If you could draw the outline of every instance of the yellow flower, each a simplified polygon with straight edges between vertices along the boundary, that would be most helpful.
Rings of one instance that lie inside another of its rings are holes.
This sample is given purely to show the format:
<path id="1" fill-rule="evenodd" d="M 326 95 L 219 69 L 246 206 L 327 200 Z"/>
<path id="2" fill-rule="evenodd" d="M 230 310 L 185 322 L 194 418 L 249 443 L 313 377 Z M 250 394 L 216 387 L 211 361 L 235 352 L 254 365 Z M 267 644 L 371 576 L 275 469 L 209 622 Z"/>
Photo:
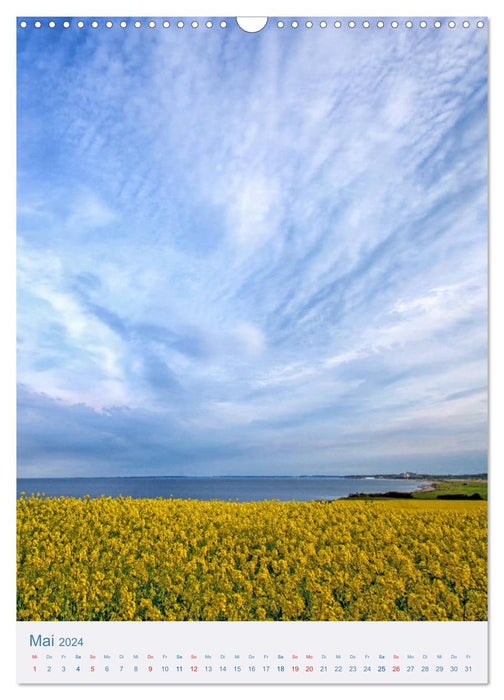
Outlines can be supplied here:
<path id="1" fill-rule="evenodd" d="M 247 503 L 118 498 L 52 498 L 23 496 L 18 500 L 17 551 L 18 579 L 18 620 L 485 620 L 487 613 L 487 516 L 485 503 L 446 501 L 341 501 L 330 503 L 263 502 Z"/>

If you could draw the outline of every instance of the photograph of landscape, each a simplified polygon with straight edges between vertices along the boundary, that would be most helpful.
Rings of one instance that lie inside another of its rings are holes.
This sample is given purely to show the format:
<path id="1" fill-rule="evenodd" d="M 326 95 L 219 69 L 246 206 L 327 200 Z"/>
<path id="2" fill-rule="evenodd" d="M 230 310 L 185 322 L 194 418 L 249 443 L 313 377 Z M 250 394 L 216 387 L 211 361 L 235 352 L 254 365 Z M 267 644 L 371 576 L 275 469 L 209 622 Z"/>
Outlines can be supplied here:
<path id="1" fill-rule="evenodd" d="M 475 24 L 385 25 L 272 19 L 256 34 L 242 30 L 234 18 L 136 18 L 59 18 L 54 22 L 17 22 L 17 333 L 17 620 L 26 621 L 477 621 L 487 620 L 487 34 Z"/>

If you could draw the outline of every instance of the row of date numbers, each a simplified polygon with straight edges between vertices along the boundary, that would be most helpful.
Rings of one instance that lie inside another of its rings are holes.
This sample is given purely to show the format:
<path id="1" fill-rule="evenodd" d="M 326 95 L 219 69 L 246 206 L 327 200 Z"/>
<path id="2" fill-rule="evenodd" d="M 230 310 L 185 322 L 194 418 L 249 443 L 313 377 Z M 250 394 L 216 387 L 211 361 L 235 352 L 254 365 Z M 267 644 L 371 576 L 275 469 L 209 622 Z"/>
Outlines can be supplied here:
<path id="1" fill-rule="evenodd" d="M 144 667 L 137 665 L 130 667 L 119 665 L 116 671 L 122 672 L 130 670 L 136 673 L 144 671 L 150 673 L 159 670 L 163 673 L 173 672 L 178 673 L 188 672 L 193 673 L 203 672 L 208 673 L 214 672 L 225 673 L 229 670 L 236 673 L 246 672 L 253 673 L 257 671 L 267 673 L 272 671 L 278 673 L 290 672 L 295 673 L 313 673 L 317 671 L 321 673 L 332 671 L 336 673 L 356 673 L 360 671 L 364 673 L 375 672 L 381 673 L 389 671 L 395 673 L 404 670 L 408 673 L 414 672 L 429 673 L 433 671 L 439 673 L 447 671 L 451 673 L 460 672 L 472 672 L 472 667 L 467 665 L 462 667 L 455 665 L 445 666 L 441 665 L 433 666 L 423 665 L 419 667 L 412 665 L 408 665 L 402 669 L 398 664 L 390 667 L 380 665 L 374 668 L 366 664 L 360 668 L 356 665 L 349 665 L 346 669 L 341 665 L 332 666 L 322 665 L 318 667 L 311 665 L 301 666 L 297 665 L 289 666 L 282 665 L 274 666 L 265 665 L 261 666 L 252 665 L 247 667 L 237 665 L 228 667 L 222 665 L 215 667 L 208 665 L 202 667 L 195 665 L 188 667 L 179 666 L 171 667 L 164 664 L 158 669 L 151 665 Z M 79 665 L 72 667 L 64 665 L 59 667 L 48 665 L 44 667 L 33 666 L 33 671 L 58 672 L 75 672 L 88 671 L 93 673 L 100 669 L 93 665 L 86 667 Z M 102 670 L 107 673 L 115 669 L 106 664 Z"/>

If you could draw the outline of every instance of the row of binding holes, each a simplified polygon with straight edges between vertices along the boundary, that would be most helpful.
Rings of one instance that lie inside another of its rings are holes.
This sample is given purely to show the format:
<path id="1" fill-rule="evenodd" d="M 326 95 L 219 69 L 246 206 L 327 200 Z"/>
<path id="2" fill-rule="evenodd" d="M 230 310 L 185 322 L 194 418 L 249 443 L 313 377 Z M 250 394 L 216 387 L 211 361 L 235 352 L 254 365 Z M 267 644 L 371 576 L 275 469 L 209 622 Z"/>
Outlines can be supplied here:
<path id="1" fill-rule="evenodd" d="M 299 28 L 303 23 L 293 19 L 290 23 L 291 28 Z M 306 20 L 303 25 L 307 28 L 312 28 L 315 23 L 311 20 Z M 188 23 L 193 28 L 197 28 L 201 25 L 196 19 Z M 394 20 L 389 24 L 393 29 L 397 29 L 400 25 L 398 21 Z M 357 27 L 357 22 L 351 19 L 347 26 L 352 29 Z M 90 22 L 91 28 L 98 28 L 101 24 L 96 20 Z M 371 22 L 367 20 L 362 22 L 362 28 L 371 28 Z M 140 28 L 143 23 L 139 20 L 131 22 L 135 28 Z M 153 20 L 146 23 L 149 28 L 155 28 L 158 24 Z M 423 19 L 418 25 L 423 29 L 428 27 L 428 23 Z M 334 22 L 334 28 L 341 28 L 344 23 L 338 20 Z M 446 23 L 450 29 L 456 27 L 456 22 L 451 20 Z M 78 28 L 84 28 L 86 23 L 80 19 L 76 24 Z M 280 20 L 276 22 L 278 28 L 284 28 L 286 25 L 284 21 Z M 386 23 L 380 20 L 375 23 L 378 28 L 384 28 Z M 318 24 L 323 29 L 329 26 L 327 21 L 323 20 Z M 103 24 L 108 28 L 112 28 L 114 24 L 110 19 Z M 184 21 L 180 20 L 175 23 L 178 28 L 183 28 L 185 25 Z M 223 20 L 217 23 L 221 28 L 227 28 L 227 22 Z M 119 22 L 120 28 L 126 28 L 129 24 L 124 20 Z M 209 20 L 203 24 L 208 28 L 212 28 L 215 24 Z M 434 28 L 439 28 L 443 25 L 441 21 L 437 20 L 433 24 Z M 405 27 L 412 28 L 414 24 L 411 20 L 405 21 Z M 171 26 L 169 21 L 165 20 L 161 24 L 165 29 Z M 470 22 L 466 20 L 461 23 L 464 28 L 470 28 Z M 478 28 L 484 28 L 484 22 L 480 20 L 475 23 Z M 51 28 L 56 28 L 56 22 L 50 20 L 47 25 Z M 34 27 L 38 28 L 42 27 L 42 22 L 38 20 L 34 22 Z M 20 22 L 20 28 L 27 28 L 28 23 L 24 20 Z M 70 21 L 65 21 L 61 24 L 65 29 L 70 27 Z"/>
<path id="2" fill-rule="evenodd" d="M 88 24 L 93 28 L 97 28 L 101 25 L 97 20 L 93 20 Z M 157 24 L 154 20 L 144 23 L 150 28 L 155 29 Z M 201 25 L 196 19 L 188 23 L 193 28 L 197 28 Z M 142 23 L 139 19 L 130 23 L 136 28 L 142 27 Z M 75 23 L 78 28 L 83 28 L 87 25 L 84 21 L 80 20 Z M 215 23 L 209 20 L 201 24 L 211 29 Z M 160 24 L 163 28 L 168 28 L 172 25 L 167 19 Z M 115 24 L 110 20 L 104 22 L 105 28 L 112 28 Z M 117 22 L 121 28 L 126 28 L 129 24 L 124 20 Z M 184 21 L 180 20 L 174 24 L 179 28 L 183 28 L 186 24 Z M 221 28 L 227 28 L 227 22 L 223 20 L 217 23 Z M 42 22 L 38 20 L 34 22 L 34 28 L 42 28 Z M 28 23 L 24 20 L 20 22 L 20 28 L 27 28 Z M 49 21 L 47 25 L 51 28 L 55 28 L 57 24 L 53 21 Z M 64 21 L 62 25 L 65 29 L 70 27 L 70 21 Z"/>
<path id="3" fill-rule="evenodd" d="M 294 20 L 289 23 L 292 28 L 299 28 L 304 23 Z M 314 21 L 306 20 L 303 25 L 307 28 L 312 28 L 314 25 Z M 352 29 L 357 27 L 357 22 L 353 20 L 349 20 L 347 26 Z M 389 24 L 393 29 L 397 29 L 401 24 L 395 20 Z M 367 20 L 362 22 L 362 28 L 371 28 L 371 22 Z M 334 22 L 334 28 L 341 28 L 345 24 L 338 20 Z M 384 28 L 386 24 L 384 21 L 380 20 L 375 23 L 378 28 Z M 323 20 L 318 25 L 324 29 L 330 25 L 327 21 Z M 428 28 L 428 22 L 423 20 L 418 23 L 421 28 Z M 451 20 L 446 23 L 450 29 L 456 27 L 456 22 Z M 408 28 L 412 28 L 414 24 L 410 19 L 403 24 Z M 277 23 L 278 28 L 282 28 L 286 26 L 285 21 L 279 20 Z M 437 20 L 433 24 L 434 28 L 439 28 L 443 25 L 441 21 Z M 470 22 L 466 20 L 461 23 L 465 29 L 470 27 Z M 479 29 L 484 27 L 484 22 L 480 20 L 475 23 Z"/>

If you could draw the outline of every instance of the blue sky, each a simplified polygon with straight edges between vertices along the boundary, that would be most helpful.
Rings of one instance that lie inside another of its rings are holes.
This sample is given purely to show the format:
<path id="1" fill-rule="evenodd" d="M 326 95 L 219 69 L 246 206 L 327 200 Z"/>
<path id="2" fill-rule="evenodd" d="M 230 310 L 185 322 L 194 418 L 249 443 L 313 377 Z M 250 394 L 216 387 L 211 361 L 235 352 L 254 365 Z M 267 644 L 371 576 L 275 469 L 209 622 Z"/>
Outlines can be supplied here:
<path id="1" fill-rule="evenodd" d="M 435 473 L 486 470 L 487 412 L 486 327 L 486 30 L 456 28 L 276 29 L 272 20 L 258 35 L 246 34 L 230 20 L 227 28 L 24 29 L 18 35 L 18 443 L 19 476 L 183 474 L 334 474 L 414 470 Z"/>

